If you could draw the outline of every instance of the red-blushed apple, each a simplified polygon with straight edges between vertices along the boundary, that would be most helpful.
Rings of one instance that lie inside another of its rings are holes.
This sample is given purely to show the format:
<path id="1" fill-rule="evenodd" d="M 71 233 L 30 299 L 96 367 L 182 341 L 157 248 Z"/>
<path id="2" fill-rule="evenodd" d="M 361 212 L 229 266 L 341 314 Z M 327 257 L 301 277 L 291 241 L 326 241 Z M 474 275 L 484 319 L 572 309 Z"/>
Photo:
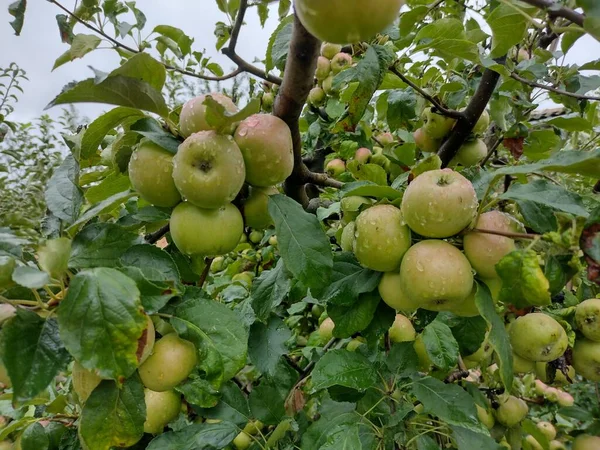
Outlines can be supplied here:
<path id="1" fill-rule="evenodd" d="M 380 294 L 385 303 L 392 308 L 398 311 L 403 311 L 410 312 L 418 309 L 419 305 L 406 296 L 406 294 L 402 291 L 401 278 L 400 274 L 397 270 L 393 272 L 388 272 L 384 273 L 380 281 L 378 288 Z"/>
<path id="2" fill-rule="evenodd" d="M 563 407 L 569 407 L 573 406 L 575 402 L 574 397 L 570 394 L 566 392 L 562 391 L 559 391 L 558 396 L 558 404 Z"/>
<path id="3" fill-rule="evenodd" d="M 320 51 L 321 55 L 325 57 L 330 60 L 337 54 L 342 51 L 342 45 L 327 42 L 323 42 L 321 46 L 321 50 Z"/>
<path id="4" fill-rule="evenodd" d="M 539 362 L 537 361 L 546 362 L 552 361 L 562 356 L 568 347 L 568 337 L 563 327 L 554 319 L 548 315 L 541 313 L 531 313 L 524 316 L 520 317 L 511 324 L 509 332 L 510 341 L 514 352 L 518 355 L 530 361 Z"/>
<path id="5" fill-rule="evenodd" d="M 535 391 L 538 396 L 543 396 L 549 387 L 543 382 L 540 380 L 535 380 L 534 384 L 535 388 Z"/>
<path id="6" fill-rule="evenodd" d="M 545 421 L 541 421 L 536 424 L 536 425 L 539 430 L 544 434 L 549 441 L 554 440 L 557 434 L 556 428 L 553 425 L 552 423 Z"/>
<path id="7" fill-rule="evenodd" d="M 477 140 L 467 142 L 462 145 L 452 160 L 449 165 L 452 166 L 460 165 L 464 167 L 470 167 L 474 166 L 484 159 L 487 156 L 488 150 L 487 146 L 484 141 L 480 139 L 475 139 Z"/>
<path id="8" fill-rule="evenodd" d="M 335 324 L 331 318 L 327 317 L 320 325 L 318 329 L 318 333 L 324 343 L 328 342 L 333 336 L 333 329 L 335 328 Z"/>
<path id="9" fill-rule="evenodd" d="M 220 135 L 213 131 L 202 131 L 194 134 L 186 139 L 179 147 L 178 151 L 173 160 L 173 179 L 178 190 L 189 202 L 201 208 L 218 208 L 232 201 L 240 191 L 244 183 L 246 169 L 241 150 L 230 136 Z"/>
<path id="10" fill-rule="evenodd" d="M 476 216 L 478 204 L 476 192 L 471 182 L 460 174 L 450 169 L 440 169 L 426 172 L 416 177 L 407 188 L 402 199 L 402 210 L 405 221 L 411 229 L 422 236 L 436 238 L 450 237 L 457 234 L 469 225 Z"/>
<path id="11" fill-rule="evenodd" d="M 395 139 L 392 133 L 388 132 L 383 132 L 375 136 L 375 138 L 376 142 L 384 146 L 389 146 L 394 144 L 395 140 Z"/>
<path id="12" fill-rule="evenodd" d="M 158 340 L 155 345 L 153 354 L 139 367 L 138 371 L 143 384 L 147 388 L 157 392 L 164 392 L 172 389 L 187 378 L 195 366 L 198 360 L 197 352 L 195 346 L 190 342 L 181 338 L 175 333 L 171 333 Z"/>
<path id="13" fill-rule="evenodd" d="M 264 229 L 272 225 L 273 221 L 268 211 L 268 205 L 269 197 L 279 193 L 278 189 L 273 186 L 269 187 L 251 187 L 248 198 L 244 201 L 243 211 L 244 221 L 247 227 L 250 227 L 259 230 Z"/>
<path id="14" fill-rule="evenodd" d="M 294 163 L 292 138 L 290 129 L 284 121 L 276 116 L 263 114 L 255 114 L 242 121 L 235 132 L 234 138 L 243 155 L 246 169 L 246 182 L 254 186 L 260 186 L 264 187 L 276 185 L 286 180 L 292 172 Z"/>
<path id="15" fill-rule="evenodd" d="M 575 321 L 579 330 L 581 331 L 586 338 L 593 341 L 600 342 L 600 299 L 589 299 L 582 302 L 577 306 L 575 314 Z"/>
<path id="16" fill-rule="evenodd" d="M 584 434 L 577 436 L 573 443 L 572 450 L 596 450 L 600 449 L 600 436 L 595 436 Z"/>
<path id="17" fill-rule="evenodd" d="M 325 100 L 326 96 L 325 91 L 320 87 L 314 87 L 309 93 L 308 99 L 309 103 L 313 105 L 314 106 L 318 106 L 322 105 Z"/>
<path id="18" fill-rule="evenodd" d="M 328 162 L 326 166 L 326 171 L 329 176 L 336 178 L 346 171 L 346 167 L 344 161 L 338 158 L 337 158 Z"/>
<path id="19" fill-rule="evenodd" d="M 102 380 L 98 375 L 86 369 L 75 360 L 72 370 L 72 382 L 73 388 L 78 397 L 79 401 L 81 404 L 85 403 L 95 388 L 99 385 Z"/>
<path id="20" fill-rule="evenodd" d="M 295 7 L 296 14 L 306 29 L 314 36 L 320 40 L 338 44 L 355 43 L 368 40 L 372 38 L 394 22 L 398 18 L 399 12 L 404 0 L 379 0 L 375 2 L 368 0 L 295 0 Z"/>
<path id="21" fill-rule="evenodd" d="M 343 251 L 348 252 L 352 252 L 354 247 L 355 237 L 355 227 L 356 225 L 354 221 L 350 222 L 343 228 L 341 237 L 340 238 L 340 246 Z"/>
<path id="22" fill-rule="evenodd" d="M 370 158 L 371 158 L 372 154 L 371 150 L 363 147 L 364 148 L 360 148 L 355 152 L 354 159 L 357 161 L 362 164 L 364 164 L 368 163 Z"/>
<path id="23" fill-rule="evenodd" d="M 144 391 L 146 410 L 146 419 L 144 423 L 144 433 L 157 434 L 161 433 L 166 425 L 178 417 L 181 407 L 181 395 L 173 390 L 169 390 L 161 392 L 156 392 L 146 388 Z"/>
<path id="24" fill-rule="evenodd" d="M 333 57 L 331 61 L 331 70 L 334 75 L 339 73 L 345 69 L 349 68 L 353 62 L 352 56 L 346 53 L 340 52 Z"/>
<path id="25" fill-rule="evenodd" d="M 239 110 L 230 98 L 225 95 L 218 93 L 211 93 L 211 94 L 201 95 L 190 100 L 185 103 L 181 111 L 180 118 L 180 131 L 183 137 L 188 137 L 194 133 L 201 131 L 206 131 L 214 129 L 206 120 L 206 112 L 207 106 L 203 104 L 207 96 L 209 95 L 216 101 L 222 105 L 228 113 L 234 114 Z M 226 130 L 231 132 L 234 130 Z"/>
<path id="26" fill-rule="evenodd" d="M 472 131 L 474 133 L 480 135 L 485 133 L 489 127 L 490 121 L 490 116 L 487 110 L 485 110 L 480 117 Z"/>
<path id="27" fill-rule="evenodd" d="M 463 243 L 464 252 L 472 266 L 479 275 L 484 278 L 489 279 L 498 277 L 495 266 L 503 257 L 516 250 L 515 242 L 512 238 L 508 237 L 479 232 L 475 231 L 471 231 L 464 236 Z M 514 232 L 518 231 L 518 224 L 515 219 L 508 215 L 499 211 L 490 211 L 480 215 L 477 220 L 475 228 L 485 230 L 501 232 Z"/>
<path id="28" fill-rule="evenodd" d="M 465 256 L 455 247 L 445 241 L 437 240 L 425 240 L 413 245 L 404 255 L 400 270 L 402 290 L 409 298 L 419 304 L 421 308 L 434 311 L 450 311 L 464 302 L 472 292 L 474 280 L 471 267 Z"/>
<path id="29" fill-rule="evenodd" d="M 529 411 L 527 404 L 521 399 L 514 396 L 509 396 L 503 399 L 499 399 L 500 405 L 496 411 L 496 417 L 497 421 L 509 428 L 514 426 L 521 422 L 527 415 Z"/>
<path id="30" fill-rule="evenodd" d="M 416 145 L 421 151 L 429 153 L 436 153 L 439 149 L 441 145 L 441 140 L 435 139 L 426 133 L 423 128 L 418 128 L 413 134 L 414 139 Z"/>
<path id="31" fill-rule="evenodd" d="M 315 77 L 318 81 L 322 81 L 328 77 L 332 70 L 331 60 L 323 56 L 319 56 L 317 62 L 317 67 L 315 73 Z"/>
<path id="32" fill-rule="evenodd" d="M 226 254 L 234 249 L 237 245 L 243 232 L 244 223 L 241 213 L 234 205 L 228 204 L 217 209 L 205 209 L 199 208 L 186 202 L 178 205 L 172 212 L 170 220 L 170 232 L 173 240 L 178 249 L 186 255 L 215 256 Z"/>
<path id="33" fill-rule="evenodd" d="M 414 327 L 411 321 L 405 316 L 401 314 L 396 314 L 395 319 L 393 323 L 388 332 L 390 341 L 395 343 L 413 341 L 416 339 L 416 332 Z"/>
<path id="34" fill-rule="evenodd" d="M 177 188 L 173 179 L 173 155 L 166 150 L 154 143 L 148 140 L 143 140 L 131 157 L 128 170 L 129 176 L 133 189 L 139 194 L 141 198 L 156 206 L 163 207 L 172 207 L 181 202 L 181 196 Z"/>
<path id="35" fill-rule="evenodd" d="M 577 339 L 573 348 L 572 357 L 573 366 L 578 374 L 590 381 L 599 382 L 600 380 L 600 342 L 593 341 L 583 338 L 585 339 Z"/>
<path id="36" fill-rule="evenodd" d="M 422 117 L 424 124 L 423 129 L 428 135 L 434 139 L 443 139 L 452 129 L 456 123 L 456 119 L 444 116 L 433 112 L 431 108 L 426 108 L 423 112 Z"/>
<path id="37" fill-rule="evenodd" d="M 400 266 L 402 258 L 411 245 L 411 234 L 409 228 L 403 224 L 401 210 L 391 205 L 376 205 L 360 213 L 356 221 L 354 249 L 355 256 L 362 265 L 373 270 L 384 272 L 396 271 Z"/>

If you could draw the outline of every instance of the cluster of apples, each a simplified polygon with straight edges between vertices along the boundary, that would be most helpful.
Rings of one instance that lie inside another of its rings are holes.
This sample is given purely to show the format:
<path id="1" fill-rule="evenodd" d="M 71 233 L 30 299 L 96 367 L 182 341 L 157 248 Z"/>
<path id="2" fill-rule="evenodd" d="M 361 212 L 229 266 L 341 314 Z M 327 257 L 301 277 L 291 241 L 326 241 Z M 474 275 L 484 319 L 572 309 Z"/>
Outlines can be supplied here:
<path id="1" fill-rule="evenodd" d="M 207 96 L 203 95 L 190 100 L 183 106 L 180 117 L 180 131 L 185 140 L 179 147 L 175 156 L 149 140 L 142 141 L 130 159 L 129 176 L 133 187 L 144 200 L 156 206 L 173 208 L 170 219 L 170 230 L 173 241 L 181 252 L 190 256 L 214 256 L 228 253 L 236 247 L 242 235 L 244 226 L 261 229 L 269 225 L 271 220 L 267 210 L 268 197 L 278 192 L 276 185 L 284 181 L 293 171 L 293 146 L 291 133 L 287 124 L 277 117 L 269 114 L 255 114 L 237 124 L 220 129 L 212 126 L 207 118 Z M 238 109 L 231 99 L 221 94 L 210 94 L 211 98 L 219 103 L 229 115 L 236 113 Z M 250 192 L 243 206 L 244 216 L 232 202 L 238 196 L 245 182 L 250 185 Z"/>
<path id="2" fill-rule="evenodd" d="M 425 108 L 422 114 L 423 126 L 415 131 L 413 135 L 416 144 L 419 149 L 425 153 L 436 153 L 440 148 L 443 142 L 450 133 L 456 123 L 456 119 L 450 118 L 437 113 L 431 108 Z M 490 122 L 489 112 L 485 111 L 478 120 L 472 131 L 472 138 L 465 142 L 451 161 L 449 165 L 451 167 L 457 166 L 470 167 L 476 165 L 487 156 L 488 150 L 487 146 L 483 140 L 479 137 L 488 129 Z"/>
<path id="3" fill-rule="evenodd" d="M 324 42 L 321 47 L 321 53 L 317 61 L 317 67 L 315 73 L 315 77 L 317 81 L 317 85 L 309 92 L 308 101 L 311 105 L 318 106 L 323 105 L 328 95 L 333 95 L 333 79 L 335 75 L 348 68 L 353 64 L 353 60 L 352 56 L 346 53 L 342 52 L 342 45 Z"/>

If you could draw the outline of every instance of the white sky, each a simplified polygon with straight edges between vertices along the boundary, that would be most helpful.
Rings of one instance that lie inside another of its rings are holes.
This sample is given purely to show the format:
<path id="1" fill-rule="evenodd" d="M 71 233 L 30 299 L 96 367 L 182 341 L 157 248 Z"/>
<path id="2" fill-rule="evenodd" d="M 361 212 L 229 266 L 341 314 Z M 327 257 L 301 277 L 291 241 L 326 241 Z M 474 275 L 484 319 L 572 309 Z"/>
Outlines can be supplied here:
<path id="1" fill-rule="evenodd" d="M 118 59 L 114 51 L 110 50 L 95 51 L 81 59 L 64 65 L 51 72 L 55 59 L 68 49 L 68 45 L 61 43 L 55 17 L 62 12 L 54 5 L 45 1 L 29 2 L 22 35 L 17 37 L 8 23 L 12 18 L 7 11 L 7 5 L 13 0 L 2 0 L 0 8 L 0 67 L 5 67 L 14 61 L 26 71 L 30 81 L 23 84 L 25 94 L 21 95 L 15 111 L 10 118 L 15 121 L 29 120 L 40 115 L 45 107 L 60 91 L 64 85 L 73 80 L 82 80 L 93 75 L 88 66 L 107 72 L 117 67 Z M 196 40 L 193 47 L 196 51 L 204 49 L 227 70 L 232 66 L 228 59 L 215 50 L 214 24 L 225 19 L 225 15 L 219 11 L 214 0 L 138 0 L 138 5 L 147 16 L 146 33 L 150 32 L 156 25 L 165 24 L 179 27 Z M 249 61 L 264 57 L 270 35 L 278 24 L 276 10 L 272 10 L 265 28 L 261 29 L 256 11 L 253 7 L 247 14 L 247 24 L 242 30 L 238 45 L 238 53 Z M 566 63 L 580 64 L 600 58 L 600 43 L 587 36 L 579 40 L 569 53 Z M 83 114 L 93 117 L 110 107 L 106 105 L 78 104 L 78 108 Z M 80 25 L 75 29 L 76 33 L 92 33 Z M 63 0 L 65 6 L 72 8 L 73 0 Z M 54 115 L 60 114 L 60 106 L 50 111 Z"/>

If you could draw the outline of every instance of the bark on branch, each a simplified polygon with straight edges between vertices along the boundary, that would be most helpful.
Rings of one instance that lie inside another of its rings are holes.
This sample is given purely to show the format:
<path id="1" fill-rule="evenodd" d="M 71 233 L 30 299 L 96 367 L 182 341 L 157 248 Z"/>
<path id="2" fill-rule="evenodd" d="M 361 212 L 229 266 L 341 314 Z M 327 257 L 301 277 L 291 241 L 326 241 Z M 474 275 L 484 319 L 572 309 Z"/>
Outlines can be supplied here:
<path id="1" fill-rule="evenodd" d="M 582 27 L 584 26 L 585 15 L 579 13 L 569 8 L 560 5 L 559 3 L 552 0 L 522 0 L 523 2 L 547 11 L 551 15 L 564 18 Z"/>

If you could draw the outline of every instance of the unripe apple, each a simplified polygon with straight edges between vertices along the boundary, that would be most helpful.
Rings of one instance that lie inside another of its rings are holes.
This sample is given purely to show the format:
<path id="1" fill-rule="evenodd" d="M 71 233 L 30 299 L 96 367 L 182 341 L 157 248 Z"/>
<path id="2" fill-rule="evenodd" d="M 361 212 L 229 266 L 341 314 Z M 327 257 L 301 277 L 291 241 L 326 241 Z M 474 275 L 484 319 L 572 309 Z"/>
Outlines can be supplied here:
<path id="1" fill-rule="evenodd" d="M 335 325 L 332 319 L 328 317 L 320 324 L 318 331 L 321 338 L 323 342 L 328 342 L 333 336 L 333 330 L 335 326 Z"/>
<path id="2" fill-rule="evenodd" d="M 368 163 L 370 158 L 371 158 L 372 154 L 371 150 L 363 147 L 364 148 L 359 148 L 355 153 L 354 159 L 359 162 L 359 163 L 364 164 Z"/>
<path id="3" fill-rule="evenodd" d="M 389 171 L 390 170 L 391 162 L 385 155 L 381 154 L 376 154 L 371 157 L 370 163 L 378 165 L 387 171 Z"/>
<path id="4" fill-rule="evenodd" d="M 264 424 L 261 421 L 258 420 L 254 421 L 249 421 L 244 428 L 243 431 L 244 432 L 250 435 L 256 435 L 264 428 Z"/>
<path id="5" fill-rule="evenodd" d="M 489 289 L 494 303 L 497 303 L 499 299 L 499 295 L 502 287 L 502 280 L 499 278 L 488 278 L 490 279 L 483 278 L 479 278 Z"/>
<path id="6" fill-rule="evenodd" d="M 197 363 L 197 352 L 195 347 L 191 342 L 181 339 L 174 332 L 165 336 L 156 342 L 153 354 L 139 368 L 139 375 L 145 387 L 157 392 L 163 392 L 172 389 L 187 378 Z"/>
<path id="7" fill-rule="evenodd" d="M 272 110 L 274 103 L 275 99 L 275 95 L 271 92 L 264 92 L 262 96 L 262 102 L 261 102 L 263 110 L 270 112 Z"/>
<path id="8" fill-rule="evenodd" d="M 517 56 L 517 60 L 519 63 L 524 61 L 528 61 L 530 60 L 530 56 L 528 51 L 526 49 L 522 48 L 521 48 L 518 53 Z"/>
<path id="9" fill-rule="evenodd" d="M 313 317 L 313 318 L 318 320 L 323 313 L 324 312 L 324 308 L 321 305 L 315 304 L 311 307 L 311 314 Z"/>
<path id="10" fill-rule="evenodd" d="M 496 411 L 496 419 L 502 424 L 509 428 L 518 424 L 527 416 L 529 409 L 526 403 L 521 399 L 514 396 L 509 396 L 502 402 Z"/>
<path id="11" fill-rule="evenodd" d="M 75 360 L 72 370 L 72 382 L 73 388 L 78 397 L 81 404 L 85 403 L 95 388 L 99 385 L 102 380 L 98 375 L 86 369 Z"/>
<path id="12" fill-rule="evenodd" d="M 393 134 L 389 132 L 383 132 L 374 137 L 378 143 L 384 146 L 389 146 L 394 144 L 395 140 Z"/>
<path id="13" fill-rule="evenodd" d="M 186 202 L 178 205 L 172 212 L 170 222 L 170 230 L 173 241 L 179 250 L 186 255 L 214 256 L 226 254 L 234 249 L 237 245 L 243 232 L 244 225 L 242 215 L 234 205 L 228 204 L 216 209 L 205 209 L 199 208 Z"/>
<path id="14" fill-rule="evenodd" d="M 389 337 L 391 342 L 397 343 L 401 342 L 414 341 L 416 338 L 416 332 L 413 325 L 410 320 L 405 316 L 401 314 L 397 314 L 393 323 L 389 330 Z"/>
<path id="15" fill-rule="evenodd" d="M 331 61 L 331 70 L 335 76 L 337 74 L 351 66 L 353 62 L 352 56 L 346 53 L 340 52 L 333 57 Z"/>
<path id="16" fill-rule="evenodd" d="M 235 438 L 232 443 L 234 447 L 238 450 L 245 450 L 249 448 L 252 442 L 252 438 L 246 433 L 242 431 L 242 432 L 238 434 Z"/>
<path id="17" fill-rule="evenodd" d="M 325 91 L 320 87 L 314 87 L 309 93 L 308 99 L 309 103 L 315 106 L 320 106 L 324 101 L 326 97 Z"/>
<path id="18" fill-rule="evenodd" d="M 600 449 L 600 436 L 594 436 L 582 434 L 582 435 L 577 436 L 573 443 L 572 450 L 596 450 Z"/>
<path id="19" fill-rule="evenodd" d="M 540 380 L 544 382 L 548 382 L 547 369 L 548 363 L 542 362 L 536 362 L 535 365 L 536 374 Z M 556 370 L 555 378 L 553 384 L 557 384 L 562 385 L 570 384 L 566 377 L 561 370 Z M 570 379 L 574 380 L 576 376 L 576 371 L 572 366 L 568 366 L 568 374 Z"/>
<path id="20" fill-rule="evenodd" d="M 472 291 L 473 287 L 473 276 L 469 262 L 463 254 L 455 247 L 445 241 L 437 240 L 425 240 L 414 245 L 405 253 L 400 270 L 402 291 L 422 308 L 435 311 L 451 310 L 465 301 Z"/>
<path id="21" fill-rule="evenodd" d="M 213 131 L 205 131 L 196 133 L 186 139 L 179 149 L 173 160 L 173 180 L 180 193 L 191 203 L 201 208 L 218 208 L 230 202 L 236 197 L 244 183 L 245 173 L 245 166 L 243 157 L 239 148 L 230 136 L 220 135 Z"/>
<path id="22" fill-rule="evenodd" d="M 250 233 L 249 237 L 249 241 L 254 244 L 259 244 L 262 240 L 264 236 L 264 232 L 256 230 L 254 230 Z"/>
<path id="23" fill-rule="evenodd" d="M 273 225 L 273 221 L 268 210 L 268 205 L 269 197 L 279 193 L 278 189 L 275 186 L 262 188 L 258 187 L 251 187 L 248 198 L 244 201 L 243 211 L 244 221 L 246 226 L 254 229 L 261 230 Z"/>
<path id="24" fill-rule="evenodd" d="M 520 317 L 510 326 L 509 335 L 513 351 L 518 355 L 528 360 L 538 362 L 538 361 L 547 362 L 552 361 L 562 356 L 568 347 L 568 338 L 564 329 L 554 318 L 542 313 L 532 313 L 524 316 Z"/>
<path id="25" fill-rule="evenodd" d="M 427 352 L 427 350 L 421 334 L 419 334 L 414 342 L 413 347 L 418 357 L 420 370 L 425 371 L 425 372 L 429 370 L 433 364 Z"/>
<path id="26" fill-rule="evenodd" d="M 37 254 L 38 258 L 38 263 L 41 269 L 48 273 L 52 278 L 61 279 L 66 273 L 68 268 L 68 264 L 71 252 L 71 239 L 62 236 L 61 238 L 49 239 L 39 246 Z"/>
<path id="27" fill-rule="evenodd" d="M 315 73 L 315 77 L 318 81 L 322 81 L 329 76 L 332 69 L 332 65 L 330 59 L 323 56 L 319 56 L 317 62 L 317 67 Z"/>
<path id="28" fill-rule="evenodd" d="M 9 304 L 0 304 L 0 325 L 1 325 L 9 319 L 16 315 L 17 309 L 13 306 Z"/>
<path id="29" fill-rule="evenodd" d="M 227 112 L 232 114 L 237 112 L 238 108 L 229 97 L 219 93 L 212 93 L 205 95 L 201 95 L 192 99 L 185 103 L 181 111 L 180 118 L 180 131 L 183 137 L 188 137 L 196 132 L 212 130 L 213 128 L 206 120 L 206 107 L 203 103 L 208 95 L 223 106 Z M 229 133 L 233 130 L 227 130 Z"/>
<path id="30" fill-rule="evenodd" d="M 334 93 L 333 84 L 333 75 L 329 75 L 325 80 L 324 79 L 321 86 L 326 95 L 331 95 Z"/>
<path id="31" fill-rule="evenodd" d="M 557 403 L 559 399 L 559 393 L 561 392 L 560 390 L 553 387 L 548 387 L 544 393 L 544 397 L 549 401 L 555 403 Z"/>
<path id="32" fill-rule="evenodd" d="M 346 171 L 346 167 L 344 161 L 338 158 L 339 159 L 334 159 L 328 162 L 326 166 L 326 171 L 329 176 L 336 178 Z"/>
<path id="33" fill-rule="evenodd" d="M 437 152 L 441 146 L 441 140 L 435 139 L 425 132 L 423 128 L 418 128 L 413 134 L 414 139 L 416 145 L 421 151 L 429 153 L 437 153 Z"/>
<path id="34" fill-rule="evenodd" d="M 361 345 L 364 345 L 364 339 L 362 338 L 357 338 L 353 339 L 347 344 L 346 349 L 351 352 L 355 352 Z"/>
<path id="35" fill-rule="evenodd" d="M 505 437 L 499 442 L 499 446 L 503 448 L 504 449 L 508 450 L 512 450 L 512 447 L 508 442 Z"/>
<path id="36" fill-rule="evenodd" d="M 224 257 L 220 256 L 217 257 L 212 260 L 210 268 L 211 273 L 216 273 L 222 271 L 225 267 L 225 261 Z"/>
<path id="37" fill-rule="evenodd" d="M 487 146 L 484 141 L 480 139 L 475 139 L 477 140 L 467 142 L 463 144 L 449 164 L 451 166 L 460 165 L 464 167 L 471 167 L 476 165 L 487 156 L 488 150 Z"/>
<path id="38" fill-rule="evenodd" d="M 379 0 L 375 2 L 368 0 L 353 0 L 349 3 L 345 0 L 330 0 L 325 2 L 321 0 L 295 0 L 295 9 L 297 16 L 306 29 L 314 36 L 320 40 L 339 44 L 352 43 L 369 40 L 393 23 L 397 17 L 404 0 Z"/>
<path id="39" fill-rule="evenodd" d="M 277 246 L 278 244 L 278 239 L 276 235 L 274 235 L 270 237 L 268 241 L 269 245 L 273 246 Z"/>
<path id="40" fill-rule="evenodd" d="M 357 218 L 360 213 L 361 208 L 372 204 L 372 200 L 368 198 L 360 196 L 349 196 L 343 198 L 340 203 L 341 210 L 343 214 L 343 218 L 344 222 L 348 222 L 353 221 Z"/>
<path id="41" fill-rule="evenodd" d="M 545 421 L 541 421 L 536 424 L 537 428 L 544 434 L 549 441 L 554 440 L 557 434 L 557 433 L 555 428 L 552 423 Z"/>
<path id="42" fill-rule="evenodd" d="M 549 442 L 549 450 L 567 450 L 565 444 L 557 440 L 553 440 Z"/>
<path id="43" fill-rule="evenodd" d="M 431 108 L 427 108 L 423 111 L 422 118 L 424 122 L 423 129 L 428 135 L 434 139 L 443 139 L 452 129 L 456 123 L 456 119 L 444 116 L 433 112 Z"/>
<path id="44" fill-rule="evenodd" d="M 487 130 L 489 128 L 490 120 L 490 116 L 487 110 L 484 110 L 484 111 L 478 120 L 474 128 L 473 129 L 473 133 L 478 134 L 484 134 Z"/>
<path id="45" fill-rule="evenodd" d="M 146 419 L 144 425 L 144 433 L 157 434 L 161 433 L 166 425 L 178 417 L 181 407 L 181 395 L 172 390 L 160 392 L 156 392 L 146 388 L 144 393 L 146 408 Z"/>
<path id="46" fill-rule="evenodd" d="M 355 237 L 355 225 L 357 224 L 353 221 L 347 224 L 343 229 L 340 241 L 340 246 L 344 252 L 352 252 L 354 247 Z"/>
<path id="47" fill-rule="evenodd" d="M 450 311 L 455 315 L 461 317 L 475 317 L 480 315 L 479 310 L 476 304 L 475 299 L 476 293 L 477 291 L 476 286 L 474 286 L 469 296 L 460 304 L 454 306 Z"/>
<path id="48" fill-rule="evenodd" d="M 572 358 L 573 366 L 578 374 L 591 381 L 597 382 L 600 381 L 600 342 L 597 342 L 586 339 L 577 339 L 572 353 Z"/>
<path id="49" fill-rule="evenodd" d="M 321 50 L 320 51 L 321 55 L 325 57 L 330 60 L 337 54 L 342 51 L 342 45 L 327 42 L 323 42 L 321 46 Z"/>
<path id="50" fill-rule="evenodd" d="M 494 427 L 495 423 L 495 419 L 493 415 L 488 409 L 484 408 L 477 404 L 474 406 L 476 406 L 478 417 L 481 423 L 487 428 L 491 430 Z"/>
<path id="51" fill-rule="evenodd" d="M 529 435 L 525 437 L 525 441 L 530 445 L 531 450 L 544 450 L 543 446 L 536 440 L 534 436 L 530 435 Z"/>
<path id="52" fill-rule="evenodd" d="M 411 244 L 411 234 L 409 228 L 403 223 L 401 210 L 391 205 L 378 205 L 361 212 L 356 221 L 354 252 L 358 260 L 363 266 L 377 271 L 386 272 L 398 270 L 401 260 Z"/>
<path id="53" fill-rule="evenodd" d="M 559 391 L 558 396 L 558 404 L 563 407 L 569 407 L 573 406 L 575 402 L 574 397 L 570 394 L 566 392 L 562 391 Z"/>
<path id="54" fill-rule="evenodd" d="M 479 275 L 484 278 L 498 278 L 495 266 L 506 255 L 516 250 L 515 242 L 512 238 L 479 232 L 475 231 L 471 231 L 464 236 L 463 243 L 464 251 L 472 266 Z M 499 211 L 490 211 L 480 215 L 476 224 L 476 228 L 486 230 L 502 232 L 516 232 L 518 224 L 512 217 Z"/>
<path id="55" fill-rule="evenodd" d="M 472 183 L 460 174 L 450 169 L 444 169 L 425 172 L 414 179 L 405 191 L 402 201 L 402 210 L 405 221 L 412 230 L 425 237 L 440 238 L 452 236 L 458 233 L 468 226 L 475 217 L 478 205 L 477 196 Z"/>
<path id="56" fill-rule="evenodd" d="M 161 207 L 173 207 L 181 201 L 181 196 L 176 187 L 173 177 L 173 155 L 166 150 L 154 143 L 148 140 L 143 140 L 131 157 L 129 164 L 129 177 L 133 188 L 143 199 L 152 204 Z"/>
<path id="57" fill-rule="evenodd" d="M 535 383 L 535 391 L 538 396 L 543 396 L 548 389 L 549 388 L 545 383 L 540 380 L 535 380 L 534 385 Z"/>
<path id="58" fill-rule="evenodd" d="M 292 172 L 294 163 L 292 135 L 288 125 L 281 119 L 273 115 L 263 114 L 255 114 L 242 121 L 236 130 L 234 138 L 242 153 L 246 170 L 246 182 L 254 186 L 260 186 L 264 187 L 276 185 L 286 180 Z"/>
<path id="59" fill-rule="evenodd" d="M 385 303 L 392 308 L 398 311 L 408 311 L 408 312 L 417 310 L 419 306 L 416 302 L 410 300 L 402 290 L 401 285 L 401 277 L 399 273 L 395 271 L 393 272 L 388 272 L 384 273 L 379 284 L 378 289 L 381 296 Z"/>
<path id="60" fill-rule="evenodd" d="M 251 273 L 249 272 L 244 272 L 236 274 L 232 277 L 232 282 L 238 282 L 248 287 L 252 286 L 253 277 Z"/>
<path id="61" fill-rule="evenodd" d="M 590 299 L 582 302 L 577 306 L 575 314 L 575 321 L 579 329 L 587 339 L 594 341 L 600 342 L 600 299 Z"/>
<path id="62" fill-rule="evenodd" d="M 535 370 L 535 363 L 534 362 L 521 357 L 513 352 L 513 372 L 516 374 L 533 373 Z"/>
<path id="63" fill-rule="evenodd" d="M 465 357 L 464 362 L 467 368 L 471 369 L 480 366 L 485 362 L 489 360 L 493 352 L 493 348 L 489 341 L 487 335 L 483 342 L 478 350 L 474 353 Z"/>

